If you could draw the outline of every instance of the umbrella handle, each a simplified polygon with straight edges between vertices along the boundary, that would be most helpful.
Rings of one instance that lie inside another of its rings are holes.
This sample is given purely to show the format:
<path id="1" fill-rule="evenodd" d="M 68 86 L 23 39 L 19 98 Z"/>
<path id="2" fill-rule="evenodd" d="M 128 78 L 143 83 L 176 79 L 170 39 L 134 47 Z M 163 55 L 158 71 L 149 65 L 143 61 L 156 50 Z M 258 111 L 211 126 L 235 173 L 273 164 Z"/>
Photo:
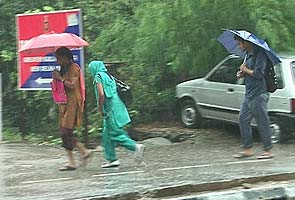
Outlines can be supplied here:
<path id="1" fill-rule="evenodd" d="M 247 56 L 247 55 L 246 53 L 242 64 L 245 64 Z"/>
<path id="2" fill-rule="evenodd" d="M 246 53 L 242 64 L 245 64 L 247 56 L 247 55 Z M 238 70 L 239 75 L 240 74 L 244 71 L 241 71 L 239 68 Z"/>

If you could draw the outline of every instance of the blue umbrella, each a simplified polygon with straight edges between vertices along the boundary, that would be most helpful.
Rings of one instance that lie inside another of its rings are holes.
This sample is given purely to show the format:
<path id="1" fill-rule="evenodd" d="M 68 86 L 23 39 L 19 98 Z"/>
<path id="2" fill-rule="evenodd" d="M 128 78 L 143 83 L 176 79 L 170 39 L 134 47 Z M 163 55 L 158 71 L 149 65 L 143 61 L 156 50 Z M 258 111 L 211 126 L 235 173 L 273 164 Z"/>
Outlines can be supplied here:
<path id="1" fill-rule="evenodd" d="M 234 35 L 236 35 L 247 41 L 248 41 L 262 48 L 274 66 L 275 65 L 281 62 L 277 55 L 275 53 L 268 45 L 264 40 L 260 39 L 253 34 L 249 32 L 242 30 L 234 30 L 226 29 L 218 38 L 218 40 L 225 48 L 229 53 L 237 55 L 243 58 L 244 58 L 245 54 L 239 47 L 234 39 Z"/>

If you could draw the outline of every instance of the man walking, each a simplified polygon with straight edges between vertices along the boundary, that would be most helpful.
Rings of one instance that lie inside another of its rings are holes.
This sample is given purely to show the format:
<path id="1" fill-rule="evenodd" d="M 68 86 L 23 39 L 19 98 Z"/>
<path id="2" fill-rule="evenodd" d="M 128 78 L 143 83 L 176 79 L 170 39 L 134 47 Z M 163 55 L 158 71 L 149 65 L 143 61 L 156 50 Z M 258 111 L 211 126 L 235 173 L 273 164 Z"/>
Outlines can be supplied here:
<path id="1" fill-rule="evenodd" d="M 235 40 L 242 51 L 246 52 L 246 56 L 244 62 L 240 67 L 236 77 L 240 78 L 245 77 L 245 83 L 246 91 L 244 99 L 240 109 L 239 118 L 239 123 L 241 135 L 242 151 L 233 156 L 236 158 L 240 158 L 252 156 L 254 155 L 253 146 L 252 131 L 250 123 L 253 117 L 255 118 L 258 128 L 259 133 L 262 141 L 264 150 L 261 154 L 257 156 L 257 159 L 268 159 L 273 157 L 271 150 L 272 146 L 271 139 L 271 132 L 267 107 L 269 96 L 264 76 L 264 72 L 268 62 L 268 58 L 263 49 L 252 43 L 236 35 L 233 36 Z"/>

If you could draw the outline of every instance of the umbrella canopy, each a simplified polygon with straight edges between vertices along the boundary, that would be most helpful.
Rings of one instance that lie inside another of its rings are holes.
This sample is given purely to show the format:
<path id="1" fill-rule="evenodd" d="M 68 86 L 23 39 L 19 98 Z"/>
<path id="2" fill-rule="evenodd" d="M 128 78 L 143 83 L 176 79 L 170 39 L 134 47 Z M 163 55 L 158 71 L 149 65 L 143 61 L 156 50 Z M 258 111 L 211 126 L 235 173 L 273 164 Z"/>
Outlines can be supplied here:
<path id="1" fill-rule="evenodd" d="M 242 51 L 237 44 L 237 43 L 234 39 L 234 35 L 236 35 L 247 41 L 248 41 L 262 48 L 272 63 L 274 65 L 281 62 L 277 55 L 275 53 L 268 45 L 264 40 L 260 39 L 253 34 L 249 32 L 242 30 L 233 30 L 227 29 L 218 37 L 218 41 L 222 44 L 229 53 L 237 55 L 243 58 L 245 56 L 245 52 Z"/>
<path id="2" fill-rule="evenodd" d="M 78 48 L 89 45 L 88 42 L 87 42 L 78 36 L 74 34 L 70 33 L 58 33 L 50 32 L 52 33 L 42 34 L 37 36 L 30 39 L 19 51 L 20 52 L 35 52 L 50 53 L 54 52 L 57 48 L 64 46 L 70 48 L 68 49 Z"/>

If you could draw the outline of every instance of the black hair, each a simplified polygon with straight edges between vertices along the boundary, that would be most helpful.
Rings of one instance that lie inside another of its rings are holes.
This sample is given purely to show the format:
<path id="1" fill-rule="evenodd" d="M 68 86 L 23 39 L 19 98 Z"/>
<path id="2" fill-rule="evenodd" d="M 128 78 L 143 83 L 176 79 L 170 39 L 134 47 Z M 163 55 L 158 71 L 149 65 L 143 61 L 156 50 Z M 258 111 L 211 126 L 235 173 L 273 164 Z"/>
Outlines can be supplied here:
<path id="1" fill-rule="evenodd" d="M 58 48 L 55 52 L 55 55 L 60 56 L 66 56 L 69 60 L 73 60 L 73 55 L 71 51 L 66 47 L 62 47 Z"/>

